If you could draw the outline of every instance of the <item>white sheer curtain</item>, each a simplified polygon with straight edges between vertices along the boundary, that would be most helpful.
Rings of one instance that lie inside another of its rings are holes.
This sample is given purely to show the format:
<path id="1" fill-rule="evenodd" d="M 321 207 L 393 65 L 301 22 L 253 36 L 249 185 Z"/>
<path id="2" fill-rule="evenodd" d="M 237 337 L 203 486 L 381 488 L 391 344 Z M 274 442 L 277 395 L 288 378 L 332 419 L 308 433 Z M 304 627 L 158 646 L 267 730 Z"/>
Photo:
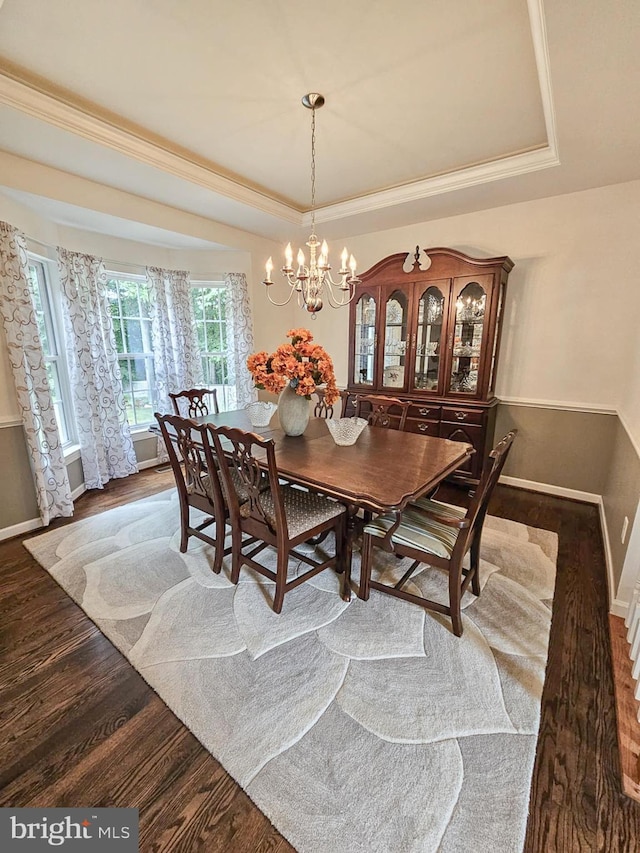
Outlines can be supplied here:
<path id="1" fill-rule="evenodd" d="M 28 282 L 28 266 L 25 238 L 17 229 L 5 222 L 0 222 L 0 310 L 6 335 L 8 354 L 12 370 L 34 478 L 38 506 L 42 522 L 46 527 L 53 518 L 73 515 L 73 503 L 53 404 L 51 391 L 31 293 Z"/>
<path id="2" fill-rule="evenodd" d="M 156 267 L 146 267 L 146 274 L 151 289 L 152 315 L 152 333 L 158 410 L 162 413 L 173 412 L 168 394 L 203 386 L 202 360 L 196 334 L 191 296 L 191 287 L 188 272 L 167 270 Z"/>
<path id="3" fill-rule="evenodd" d="M 85 484 L 87 488 L 101 488 L 111 479 L 125 477 L 138 471 L 138 467 L 127 418 L 122 383 L 121 371 L 118 361 L 114 331 L 107 298 L 107 277 L 103 261 L 91 256 L 72 252 L 58 247 L 58 260 L 63 298 L 62 303 L 67 343 L 67 354 Z"/>
<path id="4" fill-rule="evenodd" d="M 242 408 L 257 399 L 257 393 L 246 365 L 247 357 L 254 351 L 253 323 L 246 275 L 242 273 L 226 273 L 224 279 L 228 295 L 229 320 L 228 325 L 229 381 L 235 388 L 235 405 L 231 408 Z"/>

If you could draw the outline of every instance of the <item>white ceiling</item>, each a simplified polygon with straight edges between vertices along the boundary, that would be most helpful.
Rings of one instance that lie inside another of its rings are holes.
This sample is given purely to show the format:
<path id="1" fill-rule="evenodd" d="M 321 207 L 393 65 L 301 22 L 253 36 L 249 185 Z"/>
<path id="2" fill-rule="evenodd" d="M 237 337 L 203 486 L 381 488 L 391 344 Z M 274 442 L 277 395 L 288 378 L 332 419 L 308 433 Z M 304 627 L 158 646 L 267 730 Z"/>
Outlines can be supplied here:
<path id="1" fill-rule="evenodd" d="M 317 216 L 325 236 L 344 236 L 640 177 L 637 128 L 640 124 L 640 5 L 634 0 L 545 0 L 500 0 L 326 0 L 321 4 L 300 0 L 181 0 L 109 0 L 4 0 L 0 9 L 0 150 L 255 233 L 280 239 L 296 225 L 308 224 L 310 195 L 310 114 L 299 101 L 307 91 L 322 91 L 328 103 L 317 113 Z M 41 212 L 80 227 L 88 227 L 80 209 L 60 208 L 49 198 Z M 112 233 L 123 224 L 95 218 L 90 227 Z"/>

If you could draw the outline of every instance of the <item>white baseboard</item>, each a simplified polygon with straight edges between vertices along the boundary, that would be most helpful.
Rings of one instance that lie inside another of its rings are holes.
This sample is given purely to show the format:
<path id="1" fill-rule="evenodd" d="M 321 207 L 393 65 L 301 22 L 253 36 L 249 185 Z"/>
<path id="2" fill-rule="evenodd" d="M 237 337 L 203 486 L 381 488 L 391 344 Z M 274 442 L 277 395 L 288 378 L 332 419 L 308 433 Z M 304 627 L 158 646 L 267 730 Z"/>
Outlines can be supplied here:
<path id="1" fill-rule="evenodd" d="M 615 615 L 622 615 L 613 608 L 615 607 L 623 606 L 623 615 L 626 615 L 626 611 L 628 604 L 616 599 L 616 591 L 613 573 L 613 562 L 610 543 L 610 539 L 606 519 L 603 501 L 601 497 L 598 504 L 601 527 L 603 535 L 608 584 L 609 596 L 609 612 L 615 613 Z"/>
<path id="2" fill-rule="evenodd" d="M 76 489 L 72 490 L 71 495 L 72 501 L 74 501 L 87 490 L 86 486 L 83 481 Z"/>
<path id="3" fill-rule="evenodd" d="M 624 618 L 626 618 L 628 609 L 628 602 L 623 601 L 616 598 L 611 604 L 609 612 L 614 615 Z"/>
<path id="4" fill-rule="evenodd" d="M 139 470 L 144 470 L 156 466 L 162 465 L 169 464 L 168 462 L 162 462 L 158 457 L 151 459 L 147 460 L 138 463 Z"/>
<path id="5" fill-rule="evenodd" d="M 0 530 L 0 541 L 14 537 L 34 530 L 42 527 L 42 520 L 39 518 L 22 522 L 18 524 L 7 527 Z"/>
<path id="6" fill-rule="evenodd" d="M 598 506 L 601 526 L 603 537 L 609 597 L 609 611 L 615 615 L 625 616 L 629 603 L 615 598 L 615 583 L 613 573 L 613 562 L 609 535 L 602 496 L 594 493 L 590 493 L 513 477 L 501 476 L 500 483 L 534 491 L 595 504 Z"/>
<path id="7" fill-rule="evenodd" d="M 508 476 L 500 476 L 500 483 L 520 488 L 552 495 L 595 504 L 601 504 L 601 496 L 594 493 L 590 493 L 549 484 L 541 483 Z"/>

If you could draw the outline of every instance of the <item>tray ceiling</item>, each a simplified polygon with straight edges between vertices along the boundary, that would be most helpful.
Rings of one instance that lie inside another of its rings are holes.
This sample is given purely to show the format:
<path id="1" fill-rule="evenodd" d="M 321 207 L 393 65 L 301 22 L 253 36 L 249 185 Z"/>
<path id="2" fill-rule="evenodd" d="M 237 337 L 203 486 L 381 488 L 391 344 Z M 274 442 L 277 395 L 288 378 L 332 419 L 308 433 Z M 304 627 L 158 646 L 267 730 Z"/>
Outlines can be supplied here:
<path id="1" fill-rule="evenodd" d="M 319 222 L 339 221 L 343 231 L 398 224 L 411 217 L 430 217 L 433 204 L 417 202 L 557 166 L 559 162 L 546 25 L 539 0 L 377 1 L 237 0 L 233 3 L 192 0 L 188 2 L 129 0 L 65 0 L 5 0 L 0 9 L 0 149 L 86 178 L 267 236 L 275 236 L 292 224 L 306 223 L 310 199 L 310 114 L 299 102 L 305 91 L 321 91 L 327 103 L 317 114 L 317 197 Z"/>

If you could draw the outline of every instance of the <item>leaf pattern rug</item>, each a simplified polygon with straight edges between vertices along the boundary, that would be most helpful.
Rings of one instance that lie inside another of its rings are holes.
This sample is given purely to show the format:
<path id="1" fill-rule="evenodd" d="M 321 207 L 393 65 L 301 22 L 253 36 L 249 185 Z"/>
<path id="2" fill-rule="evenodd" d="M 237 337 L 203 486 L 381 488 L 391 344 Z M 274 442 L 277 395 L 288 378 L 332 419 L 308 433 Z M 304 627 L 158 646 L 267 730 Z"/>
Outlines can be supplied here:
<path id="1" fill-rule="evenodd" d="M 25 541 L 24 545 L 76 601 L 200 741 L 218 759 L 293 846 L 302 853 L 474 853 L 520 851 L 523 845 L 546 661 L 557 552 L 557 535 L 491 516 L 486 519 L 482 543 L 481 598 L 465 593 L 463 638 L 453 636 L 448 618 L 373 591 L 369 601 L 341 601 L 337 576 L 329 569 L 286 594 L 282 614 L 271 611 L 271 583 L 244 568 L 238 586 L 230 584 L 227 564 L 220 575 L 212 574 L 210 548 L 192 538 L 186 555 L 179 552 L 179 512 L 176 492 L 170 490 Z M 429 567 L 410 582 L 427 597 L 446 599 L 446 575 Z M 408 562 L 377 551 L 375 575 L 388 579 L 404 574 Z M 355 551 L 354 576 L 357 581 L 360 555 Z"/>

